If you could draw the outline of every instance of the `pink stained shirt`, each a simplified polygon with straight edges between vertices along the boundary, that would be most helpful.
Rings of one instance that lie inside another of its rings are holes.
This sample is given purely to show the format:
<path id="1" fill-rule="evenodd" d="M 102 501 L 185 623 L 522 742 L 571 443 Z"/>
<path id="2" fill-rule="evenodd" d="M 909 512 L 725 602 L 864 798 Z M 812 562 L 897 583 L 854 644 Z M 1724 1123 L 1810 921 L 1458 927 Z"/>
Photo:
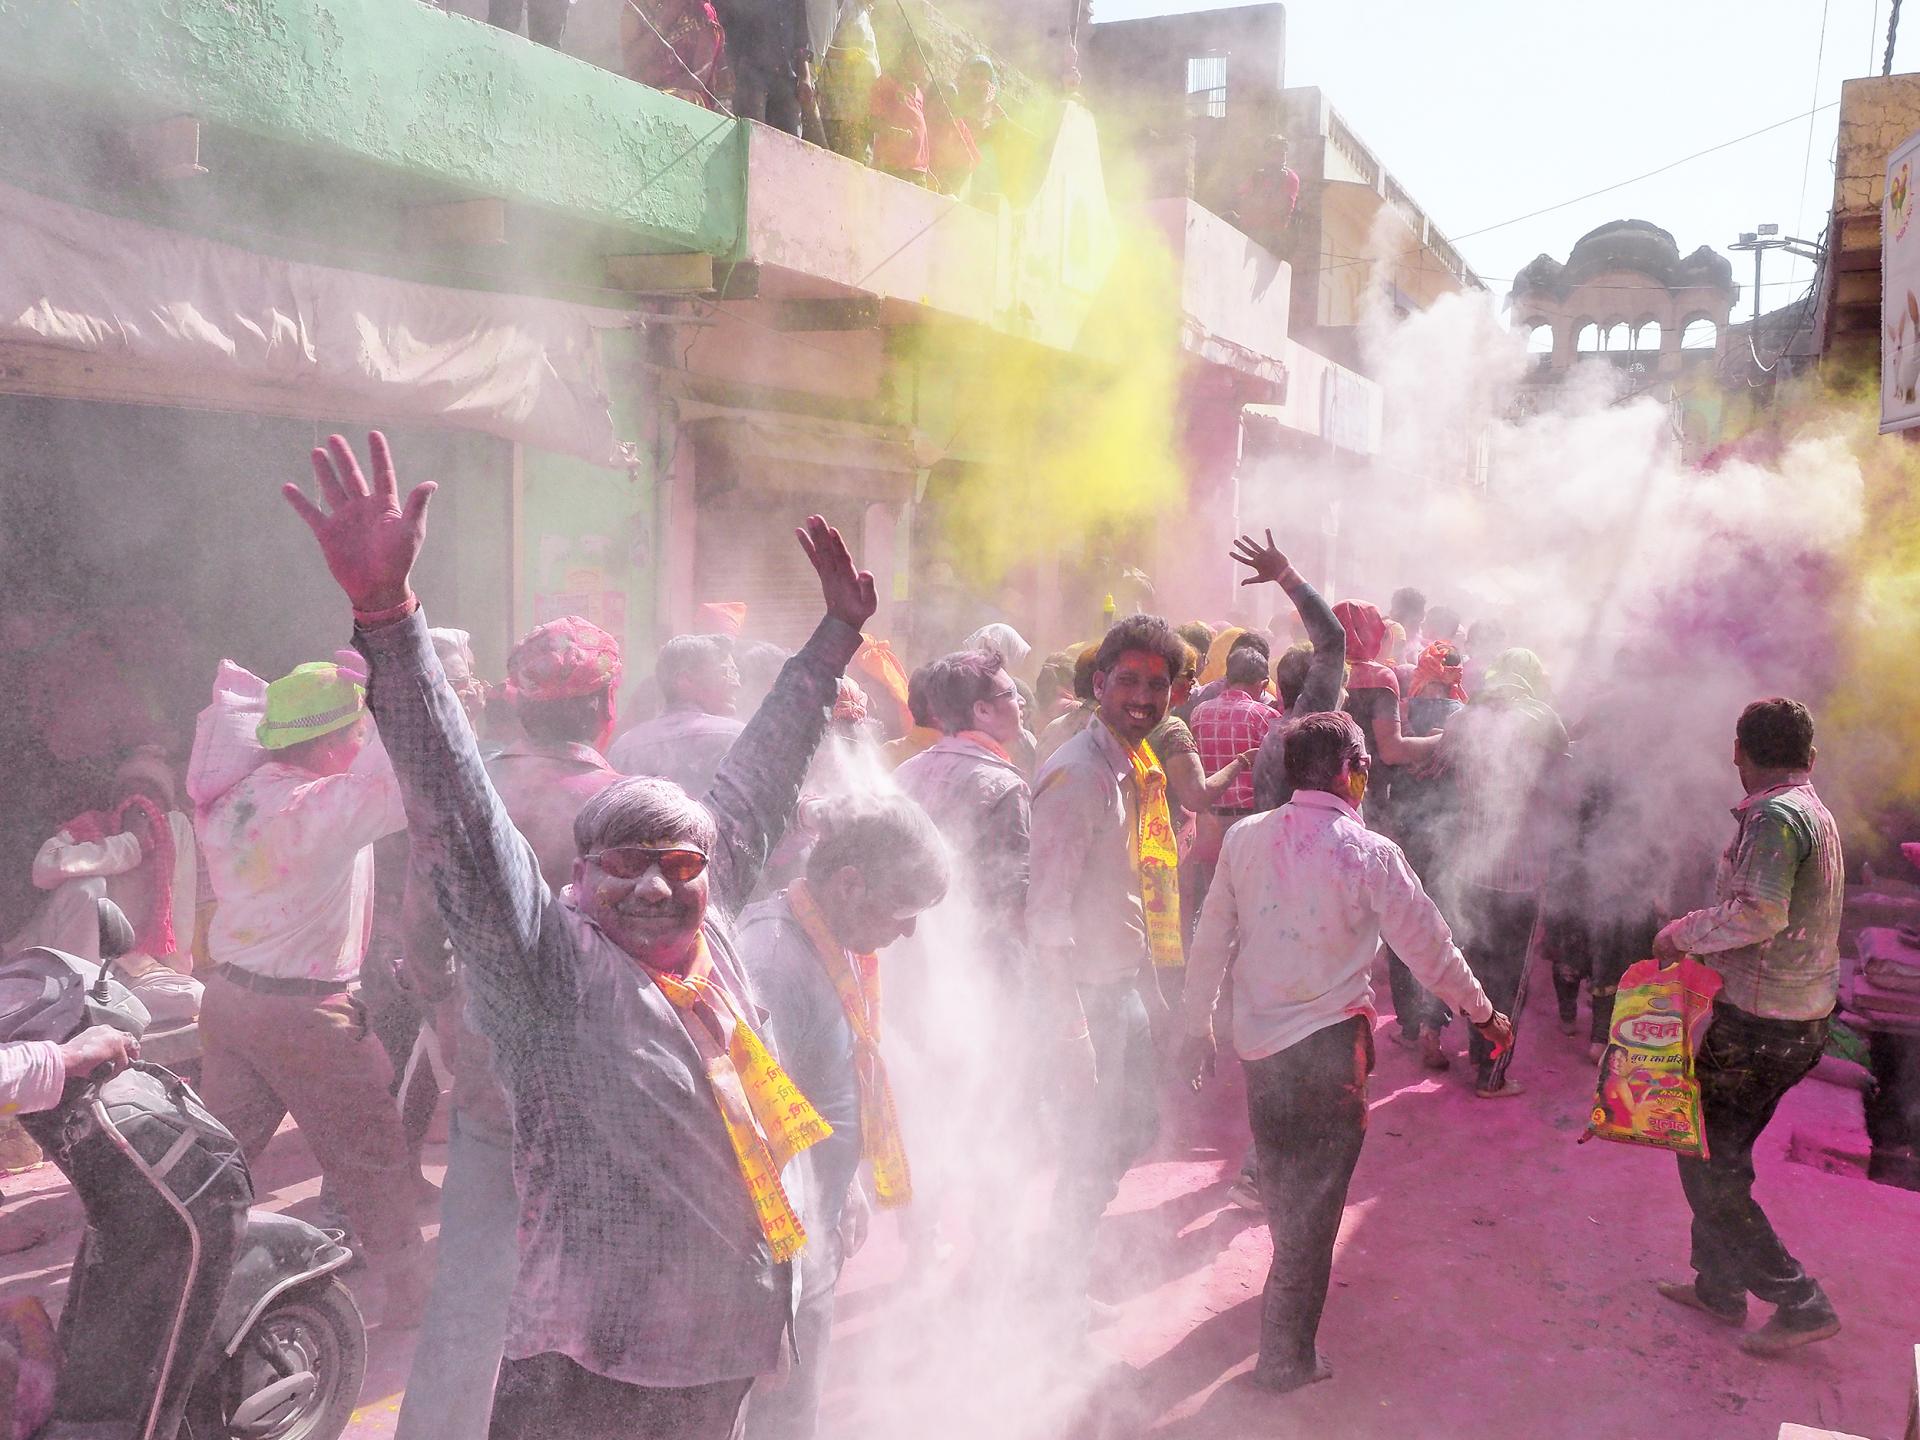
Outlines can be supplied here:
<path id="1" fill-rule="evenodd" d="M 1283 807 L 1242 821 L 1229 831 L 1195 931 L 1182 1005 L 1187 1034 L 1207 1035 L 1230 955 L 1234 964 L 1232 1040 L 1242 1060 L 1264 1059 L 1355 1013 L 1373 1018 L 1372 969 L 1383 938 L 1423 984 L 1475 1023 L 1485 1023 L 1494 1009 L 1455 944 L 1448 926 L 1394 842 L 1366 828 L 1351 804 L 1324 791 L 1301 790 Z"/>
<path id="2" fill-rule="evenodd" d="M 386 764 L 357 766 L 346 774 L 323 776 L 270 759 L 204 809 L 198 834 L 217 904 L 207 942 L 213 962 L 271 978 L 350 981 L 358 975 L 369 933 L 374 872 L 373 842 L 407 827 L 398 785 Z"/>

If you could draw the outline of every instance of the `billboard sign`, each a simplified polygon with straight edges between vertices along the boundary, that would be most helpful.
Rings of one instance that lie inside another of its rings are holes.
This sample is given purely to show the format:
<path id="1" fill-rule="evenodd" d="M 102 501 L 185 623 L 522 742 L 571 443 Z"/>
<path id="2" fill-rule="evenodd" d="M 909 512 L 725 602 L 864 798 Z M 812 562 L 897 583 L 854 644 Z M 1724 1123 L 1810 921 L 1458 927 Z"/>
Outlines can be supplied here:
<path id="1" fill-rule="evenodd" d="M 1881 430 L 1887 432 L 1920 426 L 1920 224 L 1916 224 L 1916 180 L 1920 180 L 1920 134 L 1908 137 L 1889 155 L 1883 195 L 1882 241 Z"/>

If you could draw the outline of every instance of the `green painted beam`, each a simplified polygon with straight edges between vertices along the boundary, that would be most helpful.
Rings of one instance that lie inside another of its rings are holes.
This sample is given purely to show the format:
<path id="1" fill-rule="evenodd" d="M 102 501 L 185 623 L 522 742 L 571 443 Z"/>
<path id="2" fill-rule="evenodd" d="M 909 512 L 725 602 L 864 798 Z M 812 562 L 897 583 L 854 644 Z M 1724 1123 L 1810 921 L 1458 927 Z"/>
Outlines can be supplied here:
<path id="1" fill-rule="evenodd" d="M 320 150 L 632 232 L 656 249 L 686 249 L 736 259 L 744 227 L 746 155 L 743 125 L 583 62 L 417 0 L 0 0 L 0 73 L 9 85 L 55 89 L 123 112 L 190 113 L 204 122 Z"/>

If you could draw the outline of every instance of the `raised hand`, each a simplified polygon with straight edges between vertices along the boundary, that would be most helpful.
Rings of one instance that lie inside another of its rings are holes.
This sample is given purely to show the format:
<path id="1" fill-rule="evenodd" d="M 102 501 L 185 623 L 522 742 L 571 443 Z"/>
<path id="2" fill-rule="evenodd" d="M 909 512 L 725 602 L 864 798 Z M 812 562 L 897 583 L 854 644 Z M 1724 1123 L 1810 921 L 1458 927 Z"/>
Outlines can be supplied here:
<path id="1" fill-rule="evenodd" d="M 1230 553 L 1232 559 L 1251 568 L 1254 573 L 1241 581 L 1242 586 L 1266 582 L 1279 583 L 1292 568 L 1288 559 L 1276 546 L 1270 528 L 1265 533 L 1264 546 L 1247 535 L 1239 537 Z"/>
<path id="2" fill-rule="evenodd" d="M 877 610 L 877 598 L 874 578 L 870 572 L 856 569 L 846 545 L 838 530 L 816 513 L 794 532 L 819 577 L 828 614 L 857 630 L 861 629 Z"/>
<path id="3" fill-rule="evenodd" d="M 326 447 L 312 450 L 312 462 L 324 508 L 308 499 L 297 484 L 286 484 L 282 493 L 312 531 L 330 571 L 356 611 L 378 613 L 406 604 L 410 596 L 408 575 L 424 541 L 428 503 L 437 486 L 424 481 L 410 492 L 403 507 L 398 498 L 396 477 L 387 441 L 380 431 L 368 434 L 373 480 L 370 487 L 347 440 L 338 433 L 329 437 Z"/>

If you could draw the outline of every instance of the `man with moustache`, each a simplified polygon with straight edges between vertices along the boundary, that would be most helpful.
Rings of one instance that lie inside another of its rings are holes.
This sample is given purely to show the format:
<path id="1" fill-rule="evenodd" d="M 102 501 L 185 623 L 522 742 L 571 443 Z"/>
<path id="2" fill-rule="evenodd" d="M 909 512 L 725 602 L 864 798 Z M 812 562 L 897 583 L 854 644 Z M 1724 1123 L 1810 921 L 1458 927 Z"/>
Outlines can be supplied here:
<path id="1" fill-rule="evenodd" d="M 555 896 L 485 775 L 471 730 L 436 661 L 408 575 L 424 539 L 431 482 L 415 488 L 402 505 L 387 442 L 373 433 L 371 486 L 343 436 L 312 453 L 321 503 L 285 486 L 355 612 L 355 643 L 370 663 L 369 702 L 401 783 L 416 862 L 430 879 L 468 986 L 470 1015 L 490 1043 L 511 1104 L 521 1257 L 491 1434 L 502 1437 L 716 1440 L 732 1436 L 753 1377 L 776 1369 L 790 1329 L 793 1261 L 809 1242 L 779 1179 L 785 1161 L 825 1137 L 827 1127 L 769 1055 L 729 921 L 789 817 L 842 673 L 876 604 L 872 575 L 856 570 L 838 533 L 817 515 L 797 534 L 820 578 L 828 613 L 730 750 L 703 805 L 658 777 L 628 778 L 599 791 L 577 814 L 572 884 Z"/>
<path id="2" fill-rule="evenodd" d="M 1051 755 L 1036 776 L 1032 806 L 1032 857 L 1026 919 L 1041 1023 L 1051 1031 L 1058 1075 L 1052 1089 L 1067 1120 L 1054 1199 L 1059 1291 L 1074 1320 L 1085 1323 L 1084 1295 L 1097 1225 L 1129 1167 L 1150 1145 L 1158 1126 L 1154 1047 L 1148 1006 L 1160 1006 L 1153 968 L 1182 963 L 1177 872 L 1164 771 L 1147 738 L 1167 715 L 1173 681 L 1186 645 L 1162 618 L 1136 614 L 1113 626 L 1099 645 L 1093 665 L 1094 714 L 1089 724 Z"/>
<path id="3" fill-rule="evenodd" d="M 438 1007 L 434 1025 L 452 1074 L 449 1144 L 434 1281 L 396 1426 L 396 1440 L 479 1440 L 487 1430 L 518 1263 L 515 1235 L 519 1212 L 512 1167 L 512 1125 L 506 1093 L 494 1074 L 488 1043 L 465 1023 L 465 999 L 443 923 L 426 876 L 408 876 L 404 982 Z M 614 722 L 622 659 L 616 639 L 581 616 L 565 616 L 536 627 L 507 656 L 507 699 L 525 737 L 487 762 L 488 775 L 516 829 L 525 837 L 550 890 L 565 887 L 577 856 L 573 825 L 584 804 L 620 778 L 600 753 Z"/>

